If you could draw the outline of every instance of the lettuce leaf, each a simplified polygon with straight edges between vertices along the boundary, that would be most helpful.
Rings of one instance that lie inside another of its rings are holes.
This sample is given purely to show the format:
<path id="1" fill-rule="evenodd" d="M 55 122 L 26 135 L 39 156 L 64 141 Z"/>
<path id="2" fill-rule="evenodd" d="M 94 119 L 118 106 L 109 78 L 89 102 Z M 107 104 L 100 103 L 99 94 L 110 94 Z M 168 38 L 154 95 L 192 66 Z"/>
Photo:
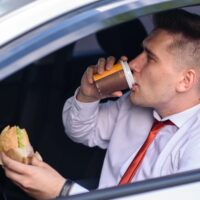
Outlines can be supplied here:
<path id="1" fill-rule="evenodd" d="M 16 127 L 17 131 L 18 145 L 19 148 L 23 148 L 24 147 L 23 140 L 23 133 L 19 127 L 18 126 Z"/>

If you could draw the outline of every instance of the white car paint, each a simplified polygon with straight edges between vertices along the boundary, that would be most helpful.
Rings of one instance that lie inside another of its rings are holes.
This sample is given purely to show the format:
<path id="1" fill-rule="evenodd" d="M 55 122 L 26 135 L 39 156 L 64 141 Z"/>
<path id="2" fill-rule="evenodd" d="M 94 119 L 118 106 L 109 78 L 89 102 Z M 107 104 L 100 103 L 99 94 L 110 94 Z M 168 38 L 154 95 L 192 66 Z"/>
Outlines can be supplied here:
<path id="1" fill-rule="evenodd" d="M 65 13 L 94 2 L 99 1 L 97 0 L 75 0 L 71 1 L 67 0 L 37 0 L 39 1 L 34 1 L 16 10 L 5 15 L 0 18 L 0 47 L 7 42 L 26 32 L 31 29 L 38 26 L 43 23 L 59 16 Z M 2 31 L 2 30 L 6 30 L 7 31 Z"/>
<path id="2" fill-rule="evenodd" d="M 131 196 L 120 198 L 114 199 L 117 200 L 157 200 L 175 200 L 173 199 L 182 200 L 199 200 L 200 194 L 200 182 L 194 182 L 196 183 L 187 184 L 179 186 L 167 188 L 165 189 L 152 191 Z"/>

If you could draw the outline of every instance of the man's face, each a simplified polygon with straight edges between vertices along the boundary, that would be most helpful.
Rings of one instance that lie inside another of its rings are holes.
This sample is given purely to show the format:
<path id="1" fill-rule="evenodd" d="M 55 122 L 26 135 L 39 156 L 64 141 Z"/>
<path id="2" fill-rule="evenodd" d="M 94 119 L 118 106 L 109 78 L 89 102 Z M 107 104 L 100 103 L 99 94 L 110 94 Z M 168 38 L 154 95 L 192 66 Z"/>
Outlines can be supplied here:
<path id="1" fill-rule="evenodd" d="M 137 105 L 155 108 L 158 112 L 164 106 L 170 106 L 171 102 L 176 98 L 176 87 L 178 82 L 181 75 L 181 70 L 176 66 L 177 64 L 175 57 L 169 50 L 169 46 L 173 41 L 173 36 L 167 32 L 161 29 L 153 32 L 148 38 L 144 40 L 143 45 L 144 51 L 134 59 L 129 62 L 130 67 L 133 71 L 136 84 L 133 85 L 132 90 L 130 97 L 132 102 Z"/>

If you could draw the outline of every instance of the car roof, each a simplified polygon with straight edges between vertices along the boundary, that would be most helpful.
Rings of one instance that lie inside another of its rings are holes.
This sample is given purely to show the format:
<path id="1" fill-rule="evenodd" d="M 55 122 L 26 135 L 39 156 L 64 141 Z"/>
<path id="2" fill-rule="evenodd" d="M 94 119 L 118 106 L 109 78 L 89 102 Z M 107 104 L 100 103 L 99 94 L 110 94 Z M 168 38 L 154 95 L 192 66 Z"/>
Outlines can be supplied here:
<path id="1" fill-rule="evenodd" d="M 0 36 L 0 46 L 8 41 L 46 22 L 63 14 L 74 10 L 92 3 L 99 0 L 86 0 L 82 1 L 78 0 L 69 1 L 63 0 L 21 0 L 22 1 L 16 0 L 0 0 L 0 30 L 5 30 L 7 32 L 1 31 Z"/>
<path id="2" fill-rule="evenodd" d="M 20 8 L 21 7 L 22 7 L 27 4 L 34 1 L 35 0 L 19 0 L 21 1 L 13 0 L 1 0 L 0 3 L 0 17 L 3 17 L 1 16 L 6 15 L 11 12 Z"/>

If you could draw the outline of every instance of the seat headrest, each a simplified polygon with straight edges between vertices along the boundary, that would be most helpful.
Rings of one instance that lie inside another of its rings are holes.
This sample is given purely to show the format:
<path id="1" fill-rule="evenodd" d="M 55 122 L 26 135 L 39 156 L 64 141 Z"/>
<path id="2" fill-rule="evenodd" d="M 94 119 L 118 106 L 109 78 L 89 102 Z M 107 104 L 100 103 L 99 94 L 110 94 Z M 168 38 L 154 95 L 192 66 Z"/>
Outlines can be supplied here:
<path id="1" fill-rule="evenodd" d="M 103 30 L 97 33 L 96 36 L 98 42 L 102 49 L 105 51 L 106 55 L 110 55 L 114 56 L 119 59 L 122 55 L 126 55 L 129 59 L 129 60 L 137 56 L 142 50 L 142 45 L 141 47 L 142 42 L 147 35 L 147 32 L 144 27 L 140 20 L 136 19 L 135 20 L 129 21 L 125 23 Z"/>

